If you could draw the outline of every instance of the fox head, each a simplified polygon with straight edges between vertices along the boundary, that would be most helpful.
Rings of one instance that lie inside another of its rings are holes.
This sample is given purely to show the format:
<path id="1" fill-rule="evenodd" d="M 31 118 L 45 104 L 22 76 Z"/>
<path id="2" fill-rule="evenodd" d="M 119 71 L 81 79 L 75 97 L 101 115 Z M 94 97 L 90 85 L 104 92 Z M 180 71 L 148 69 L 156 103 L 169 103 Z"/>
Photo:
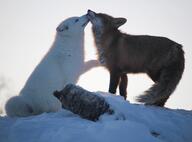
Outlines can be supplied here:
<path id="1" fill-rule="evenodd" d="M 58 27 L 56 28 L 57 34 L 61 36 L 65 36 L 78 35 L 79 33 L 83 33 L 84 31 L 85 26 L 88 24 L 89 20 L 87 16 L 88 15 L 84 15 L 80 17 L 72 17 L 67 19 L 60 23 Z"/>
<path id="2" fill-rule="evenodd" d="M 121 25 L 125 24 L 127 20 L 126 19 L 121 17 L 117 18 L 115 18 L 106 14 L 100 13 L 96 13 L 90 10 L 89 11 L 88 9 L 87 16 L 91 22 L 93 26 L 93 30 L 94 29 L 98 30 L 96 31 L 100 30 L 100 32 L 103 31 L 105 31 L 113 29 L 118 29 Z"/>

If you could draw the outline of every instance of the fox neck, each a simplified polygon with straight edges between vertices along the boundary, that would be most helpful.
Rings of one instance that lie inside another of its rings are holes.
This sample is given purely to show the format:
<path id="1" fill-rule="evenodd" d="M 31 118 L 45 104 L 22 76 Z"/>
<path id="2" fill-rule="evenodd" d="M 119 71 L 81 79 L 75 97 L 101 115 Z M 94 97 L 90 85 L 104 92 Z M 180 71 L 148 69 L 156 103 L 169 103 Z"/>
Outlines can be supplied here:
<path id="1" fill-rule="evenodd" d="M 106 56 L 107 52 L 106 54 L 107 51 L 110 47 L 110 45 L 113 39 L 113 33 L 115 32 L 119 32 L 118 29 L 106 30 L 101 29 L 103 28 L 97 28 L 99 27 L 95 28 L 93 26 L 92 30 L 95 38 L 94 38 L 98 54 L 99 61 L 102 65 L 106 65 Z"/>
<path id="2" fill-rule="evenodd" d="M 73 52 L 76 52 L 80 54 L 84 54 L 84 39 L 84 35 L 76 37 L 67 36 L 63 37 L 62 37 L 58 35 L 57 34 L 54 42 L 52 46 L 52 50 L 59 51 L 58 53 L 62 54 L 63 52 L 65 55 L 66 51 L 71 50 L 69 51 L 73 50 Z M 82 51 L 83 53 L 81 53 Z"/>

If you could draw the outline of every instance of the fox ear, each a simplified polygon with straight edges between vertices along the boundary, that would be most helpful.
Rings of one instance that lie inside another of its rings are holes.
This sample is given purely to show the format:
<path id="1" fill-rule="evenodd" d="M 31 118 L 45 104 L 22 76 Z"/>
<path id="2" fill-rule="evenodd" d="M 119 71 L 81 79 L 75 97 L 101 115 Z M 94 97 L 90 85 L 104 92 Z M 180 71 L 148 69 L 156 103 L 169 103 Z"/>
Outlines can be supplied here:
<path id="1" fill-rule="evenodd" d="M 117 28 L 126 23 L 127 19 L 125 18 L 114 18 L 113 22 L 115 26 L 116 28 L 117 26 Z"/>

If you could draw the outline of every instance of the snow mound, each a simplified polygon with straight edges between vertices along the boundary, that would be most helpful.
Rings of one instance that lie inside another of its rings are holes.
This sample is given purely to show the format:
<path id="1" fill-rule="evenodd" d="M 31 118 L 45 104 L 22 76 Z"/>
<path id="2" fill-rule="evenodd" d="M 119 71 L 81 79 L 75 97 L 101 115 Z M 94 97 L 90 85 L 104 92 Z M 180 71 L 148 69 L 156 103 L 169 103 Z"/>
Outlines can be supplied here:
<path id="1" fill-rule="evenodd" d="M 62 110 L 56 113 L 45 113 L 37 116 L 33 116 L 24 118 L 16 118 L 0 117 L 0 142 L 68 142 L 129 142 L 127 141 L 136 142 L 192 142 L 192 112 L 183 110 L 172 110 L 164 108 L 154 107 L 141 105 L 131 104 L 119 96 L 115 96 L 107 93 L 97 92 L 106 98 L 107 101 L 115 111 L 114 115 L 109 115 L 105 114 L 100 117 L 99 121 L 95 122 L 80 118 L 79 116 L 72 113 L 66 110 Z"/>
<path id="2" fill-rule="evenodd" d="M 1 76 L 0 77 L 0 115 L 5 115 L 5 105 L 8 100 L 9 99 L 15 95 L 12 93 L 14 91 L 11 89 L 12 87 L 10 82 L 12 82 L 6 78 L 5 78 Z"/>

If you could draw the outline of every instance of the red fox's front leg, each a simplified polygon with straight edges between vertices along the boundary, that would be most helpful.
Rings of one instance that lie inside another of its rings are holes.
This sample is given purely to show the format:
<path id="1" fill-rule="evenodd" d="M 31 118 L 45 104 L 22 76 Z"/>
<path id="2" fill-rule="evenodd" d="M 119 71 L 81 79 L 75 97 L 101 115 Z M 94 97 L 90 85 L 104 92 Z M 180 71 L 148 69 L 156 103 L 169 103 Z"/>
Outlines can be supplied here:
<path id="1" fill-rule="evenodd" d="M 127 74 L 121 74 L 120 78 L 121 78 L 119 87 L 120 93 L 120 95 L 124 97 L 125 101 L 127 97 L 127 87 L 128 81 Z"/>
<path id="2" fill-rule="evenodd" d="M 120 78 L 120 74 L 116 72 L 110 72 L 110 81 L 109 88 L 109 92 L 115 94 L 116 92 L 117 87 L 119 83 Z"/>

